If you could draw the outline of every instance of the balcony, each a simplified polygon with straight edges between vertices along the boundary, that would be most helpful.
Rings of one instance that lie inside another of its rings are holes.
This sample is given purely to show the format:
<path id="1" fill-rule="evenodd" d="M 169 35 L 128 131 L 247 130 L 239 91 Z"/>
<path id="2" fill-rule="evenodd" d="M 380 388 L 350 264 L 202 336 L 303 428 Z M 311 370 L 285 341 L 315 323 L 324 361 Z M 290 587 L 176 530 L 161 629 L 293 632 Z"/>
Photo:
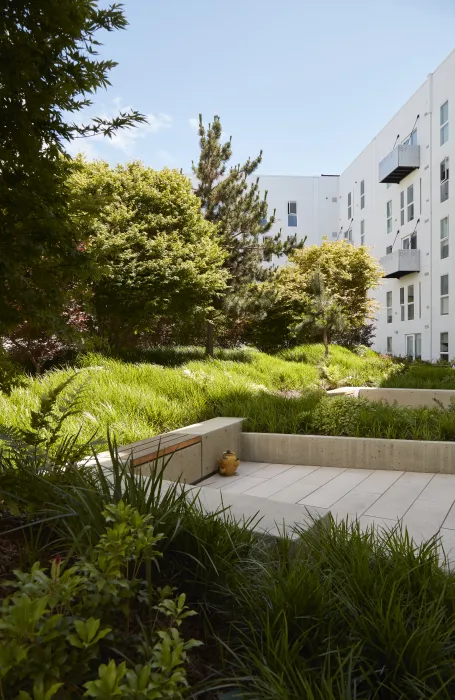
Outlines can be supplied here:
<path id="1" fill-rule="evenodd" d="M 383 278 L 401 278 L 402 276 L 420 271 L 420 250 L 410 249 L 399 249 L 379 259 L 384 272 Z"/>
<path id="2" fill-rule="evenodd" d="M 399 145 L 382 160 L 379 164 L 379 183 L 398 183 L 414 170 L 420 168 L 420 145 Z"/>

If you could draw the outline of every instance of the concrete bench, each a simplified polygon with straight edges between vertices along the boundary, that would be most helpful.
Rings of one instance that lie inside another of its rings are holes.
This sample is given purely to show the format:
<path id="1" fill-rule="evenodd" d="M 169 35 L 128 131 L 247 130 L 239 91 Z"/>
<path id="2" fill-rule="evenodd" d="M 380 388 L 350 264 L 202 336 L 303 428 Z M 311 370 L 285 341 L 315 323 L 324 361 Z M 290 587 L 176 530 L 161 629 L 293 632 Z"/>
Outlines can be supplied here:
<path id="1" fill-rule="evenodd" d="M 158 466 L 162 466 L 162 459 L 166 463 L 164 476 L 167 480 L 193 484 L 203 479 L 218 469 L 217 461 L 224 451 L 229 450 L 239 453 L 243 418 L 220 418 L 205 421 L 117 448 L 121 460 L 133 459 L 133 464 L 141 474 L 147 475 L 156 465 L 156 461 L 160 460 Z M 98 459 L 101 465 L 107 468 L 111 465 L 110 456 L 108 452 L 98 454 Z"/>

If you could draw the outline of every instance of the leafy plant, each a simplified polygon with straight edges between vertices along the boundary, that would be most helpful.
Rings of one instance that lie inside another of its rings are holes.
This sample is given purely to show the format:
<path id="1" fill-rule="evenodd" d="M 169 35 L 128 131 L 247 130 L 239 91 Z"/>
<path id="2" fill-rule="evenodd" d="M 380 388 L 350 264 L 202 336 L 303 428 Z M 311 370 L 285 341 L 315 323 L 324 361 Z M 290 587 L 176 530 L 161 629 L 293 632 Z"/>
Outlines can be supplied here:
<path id="1" fill-rule="evenodd" d="M 15 427 L 0 425 L 0 450 L 6 453 L 7 458 L 34 460 L 37 470 L 46 470 L 52 463 L 52 467 L 68 467 L 75 465 L 97 446 L 93 441 L 94 433 L 85 443 L 79 440 L 81 429 L 74 435 L 70 436 L 64 433 L 64 425 L 71 417 L 81 416 L 84 399 L 84 384 L 77 386 L 67 395 L 63 395 L 68 386 L 74 382 L 77 375 L 72 374 L 55 387 L 41 395 L 38 410 L 31 410 L 29 422 Z"/>
<path id="2" fill-rule="evenodd" d="M 13 389 L 24 385 L 25 381 L 25 376 L 20 366 L 12 360 L 6 352 L 0 347 L 0 392 L 4 392 L 6 394 L 10 394 Z"/>
<path id="3" fill-rule="evenodd" d="M 93 549 L 89 558 L 78 558 L 72 566 L 65 567 L 60 557 L 54 559 L 49 573 L 36 562 L 29 573 L 15 571 L 16 581 L 8 583 L 15 591 L 4 600 L 0 609 L 0 693 L 2 697 L 17 697 L 21 700 L 48 700 L 55 696 L 63 699 L 80 697 L 84 688 L 86 696 L 106 700 L 113 697 L 153 700 L 166 697 L 183 698 L 187 687 L 186 672 L 187 652 L 198 643 L 193 640 L 185 641 L 180 632 L 182 622 L 194 613 L 186 607 L 184 594 L 176 596 L 170 587 L 159 588 L 153 585 L 151 564 L 156 564 L 161 554 L 156 547 L 164 535 L 155 533 L 151 515 L 141 516 L 136 509 L 121 502 L 106 507 L 103 513 L 106 529 Z"/>

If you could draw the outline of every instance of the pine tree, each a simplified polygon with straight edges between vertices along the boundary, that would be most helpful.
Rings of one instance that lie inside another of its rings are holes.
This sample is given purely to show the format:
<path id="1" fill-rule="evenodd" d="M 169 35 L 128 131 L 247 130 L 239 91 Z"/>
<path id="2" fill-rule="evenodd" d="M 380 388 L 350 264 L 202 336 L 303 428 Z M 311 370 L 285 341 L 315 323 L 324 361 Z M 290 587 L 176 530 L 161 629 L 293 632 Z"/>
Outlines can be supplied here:
<path id="1" fill-rule="evenodd" d="M 197 182 L 195 193 L 199 197 L 205 218 L 216 225 L 220 244 L 226 253 L 224 266 L 228 273 L 228 284 L 226 296 L 222 302 L 214 302 L 214 307 L 220 309 L 217 317 L 219 334 L 221 329 L 225 344 L 232 344 L 241 340 L 252 319 L 259 313 L 257 297 L 252 298 L 251 285 L 269 277 L 272 269 L 264 265 L 264 261 L 271 262 L 273 255 L 287 255 L 297 248 L 302 248 L 305 242 L 297 242 L 296 234 L 282 241 L 280 232 L 263 240 L 262 236 L 270 231 L 275 221 L 275 211 L 268 217 L 267 191 L 261 198 L 258 176 L 255 180 L 251 179 L 262 161 L 262 150 L 256 158 L 249 158 L 244 164 L 230 165 L 232 154 L 232 138 L 222 143 L 222 126 L 218 115 L 205 127 L 199 114 L 200 155 L 197 165 L 193 164 L 193 172 Z M 206 348 L 207 354 L 213 354 L 213 324 L 211 318 L 207 325 L 207 337 Z"/>
<path id="2" fill-rule="evenodd" d="M 225 264 L 230 276 L 229 284 L 231 293 L 241 292 L 245 286 L 252 282 L 265 279 L 269 269 L 262 264 L 264 260 L 270 262 L 273 255 L 287 255 L 296 248 L 302 247 L 303 243 L 297 243 L 296 235 L 282 242 L 280 232 L 262 243 L 261 236 L 269 232 L 275 220 L 275 212 L 268 218 L 267 192 L 261 197 L 259 187 L 259 178 L 251 182 L 251 177 L 256 171 L 262 160 L 262 152 L 254 159 L 249 159 L 243 164 L 229 165 L 232 157 L 232 138 L 222 144 L 222 127 L 219 116 L 215 116 L 213 122 L 206 128 L 203 123 L 202 115 L 199 116 L 200 157 L 196 166 L 193 162 L 193 172 L 197 181 L 195 193 L 200 199 L 203 212 L 207 220 L 216 224 L 220 243 L 227 253 Z"/>

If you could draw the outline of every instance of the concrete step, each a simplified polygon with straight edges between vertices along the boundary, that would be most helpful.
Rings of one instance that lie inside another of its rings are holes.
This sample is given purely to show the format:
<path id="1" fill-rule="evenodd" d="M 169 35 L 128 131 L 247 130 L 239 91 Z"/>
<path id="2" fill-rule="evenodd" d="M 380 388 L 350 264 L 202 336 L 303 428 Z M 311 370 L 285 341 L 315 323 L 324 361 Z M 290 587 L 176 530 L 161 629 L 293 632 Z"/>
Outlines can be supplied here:
<path id="1" fill-rule="evenodd" d="M 201 485 L 186 487 L 187 492 L 193 496 L 197 494 L 203 509 L 208 513 L 213 513 L 224 508 L 229 509 L 230 514 L 238 521 L 245 521 L 252 520 L 252 526 L 254 530 L 274 535 L 285 532 L 291 532 L 293 527 L 298 526 L 302 529 L 309 529 L 319 518 L 328 516 L 328 510 L 320 508 L 287 503 L 281 503 L 269 498 L 262 498 L 234 492 L 225 491 Z"/>

